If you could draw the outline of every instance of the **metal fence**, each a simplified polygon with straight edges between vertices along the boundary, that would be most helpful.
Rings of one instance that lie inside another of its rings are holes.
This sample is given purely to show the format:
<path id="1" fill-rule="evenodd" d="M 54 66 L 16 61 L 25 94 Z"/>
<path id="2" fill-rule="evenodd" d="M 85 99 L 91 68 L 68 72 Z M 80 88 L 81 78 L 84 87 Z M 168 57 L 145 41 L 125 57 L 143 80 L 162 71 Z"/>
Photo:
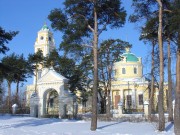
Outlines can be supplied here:
<path id="1" fill-rule="evenodd" d="M 126 114 L 139 113 L 143 113 L 144 111 L 144 109 L 123 109 L 123 113 Z"/>
<path id="2" fill-rule="evenodd" d="M 46 109 L 46 112 L 44 116 L 42 117 L 53 118 L 58 118 L 59 116 L 59 107 L 49 107 L 44 109 Z"/>
<path id="3" fill-rule="evenodd" d="M 24 107 L 22 108 L 17 108 L 16 113 L 17 114 L 30 114 L 30 108 L 28 107 Z M 4 108 L 0 108 L 0 114 L 8 114 L 6 113 L 12 114 L 12 109 Z"/>

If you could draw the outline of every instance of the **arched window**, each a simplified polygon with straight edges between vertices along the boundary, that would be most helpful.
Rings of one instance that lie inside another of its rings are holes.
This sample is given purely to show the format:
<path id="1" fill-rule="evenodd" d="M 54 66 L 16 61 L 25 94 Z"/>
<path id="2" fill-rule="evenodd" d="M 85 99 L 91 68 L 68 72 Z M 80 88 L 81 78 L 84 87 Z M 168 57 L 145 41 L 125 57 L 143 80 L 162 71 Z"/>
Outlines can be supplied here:
<path id="1" fill-rule="evenodd" d="M 126 69 L 124 68 L 122 68 L 122 74 L 126 74 Z"/>
<path id="2" fill-rule="evenodd" d="M 127 95 L 126 99 L 127 97 L 127 104 L 129 110 L 132 105 L 132 99 L 131 95 Z"/>
<path id="3" fill-rule="evenodd" d="M 49 41 L 51 41 L 51 37 L 49 37 Z"/>
<path id="4" fill-rule="evenodd" d="M 139 95 L 138 99 L 139 97 L 139 105 L 143 105 L 143 94 L 139 94 L 138 97 Z"/>
<path id="5" fill-rule="evenodd" d="M 42 36 L 39 38 L 42 40 L 45 38 Z"/>
<path id="6" fill-rule="evenodd" d="M 137 69 L 138 68 L 134 67 L 134 74 L 137 74 Z"/>

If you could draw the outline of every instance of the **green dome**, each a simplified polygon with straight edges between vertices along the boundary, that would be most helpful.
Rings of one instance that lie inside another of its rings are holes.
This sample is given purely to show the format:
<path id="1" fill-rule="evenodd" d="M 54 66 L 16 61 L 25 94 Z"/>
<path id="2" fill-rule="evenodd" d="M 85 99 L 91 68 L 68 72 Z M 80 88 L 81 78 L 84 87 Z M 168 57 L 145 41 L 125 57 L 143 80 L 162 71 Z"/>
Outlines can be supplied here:
<path id="1" fill-rule="evenodd" d="M 126 62 L 138 62 L 139 60 L 134 54 L 127 52 L 129 53 L 123 53 L 117 60 L 117 62 L 122 61 L 123 61 L 123 56 L 126 60 Z"/>
<path id="2" fill-rule="evenodd" d="M 139 60 L 134 54 L 130 52 L 130 47 L 127 47 L 125 48 L 126 52 L 121 55 L 117 60 L 117 62 L 122 61 L 124 61 L 123 57 L 124 59 L 125 57 L 125 61 L 128 62 L 138 62 Z"/>
<path id="3" fill-rule="evenodd" d="M 49 29 L 47 25 L 45 23 L 44 26 L 43 25 L 42 30 Z"/>
<path id="4" fill-rule="evenodd" d="M 138 59 L 134 54 L 130 53 L 125 53 L 121 56 L 124 57 L 126 57 L 126 61 L 133 62 L 138 62 L 139 60 Z"/>

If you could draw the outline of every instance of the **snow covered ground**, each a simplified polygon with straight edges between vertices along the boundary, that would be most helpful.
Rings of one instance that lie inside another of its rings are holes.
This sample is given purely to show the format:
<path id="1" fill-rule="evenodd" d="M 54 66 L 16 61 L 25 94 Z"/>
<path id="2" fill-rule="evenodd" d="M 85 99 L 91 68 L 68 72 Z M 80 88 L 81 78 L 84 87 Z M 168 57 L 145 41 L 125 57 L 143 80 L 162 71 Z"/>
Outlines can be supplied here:
<path id="1" fill-rule="evenodd" d="M 166 123 L 166 129 L 163 133 L 159 133 L 156 129 L 157 124 L 153 123 L 143 122 L 138 123 L 124 122 L 98 122 L 98 129 L 95 131 L 90 131 L 90 121 L 86 121 L 80 120 L 82 121 L 72 120 L 65 120 L 55 119 L 41 118 L 23 117 L 17 116 L 1 115 L 0 118 L 0 135 L 174 135 L 173 131 L 174 129 L 173 124 L 169 123 Z"/>

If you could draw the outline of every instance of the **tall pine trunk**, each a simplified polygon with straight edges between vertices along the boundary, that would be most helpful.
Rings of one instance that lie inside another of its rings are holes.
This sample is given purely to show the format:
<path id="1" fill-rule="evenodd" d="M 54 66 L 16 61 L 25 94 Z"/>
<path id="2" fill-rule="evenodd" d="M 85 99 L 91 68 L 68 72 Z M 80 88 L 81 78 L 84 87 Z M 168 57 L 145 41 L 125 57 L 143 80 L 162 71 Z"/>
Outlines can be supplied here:
<path id="1" fill-rule="evenodd" d="M 150 95 L 149 106 L 148 110 L 149 108 L 148 112 L 149 110 L 149 117 L 148 117 L 151 122 L 153 120 L 151 119 L 152 117 L 151 118 L 152 111 L 154 107 L 154 54 L 155 42 L 152 42 L 152 46 L 151 59 L 152 57 L 151 66 L 151 88 Z"/>
<path id="2" fill-rule="evenodd" d="M 164 63 L 163 65 L 164 61 L 163 62 L 164 58 L 163 48 L 162 35 L 162 24 L 163 8 L 162 2 L 161 0 L 157 0 L 157 1 L 159 5 L 159 19 L 158 34 L 159 51 L 160 67 L 159 71 L 160 73 L 159 91 L 158 100 L 158 111 L 159 117 L 158 130 L 160 131 L 164 131 L 165 127 L 164 109 L 164 91 L 163 93 L 164 87 L 163 89 L 164 81 Z"/>
<path id="3" fill-rule="evenodd" d="M 110 120 L 111 114 L 110 112 L 111 108 L 111 99 L 110 95 L 111 87 L 111 68 L 109 65 L 108 70 L 108 85 L 107 98 L 107 108 L 106 112 L 107 116 L 107 120 Z"/>
<path id="4" fill-rule="evenodd" d="M 176 135 L 180 135 L 180 32 L 177 34 L 179 34 L 178 37 L 178 43 L 177 54 L 176 69 L 176 96 L 175 101 L 174 116 L 174 131 Z"/>
<path id="5" fill-rule="evenodd" d="M 94 0 L 94 31 L 93 35 L 94 33 L 93 46 L 93 52 L 94 68 L 94 78 L 93 83 L 94 81 L 93 87 L 92 102 L 92 113 L 91 126 L 91 130 L 94 131 L 97 129 L 97 96 L 98 80 L 98 54 L 97 55 L 98 47 L 98 26 L 97 17 L 96 4 L 96 0 Z"/>
<path id="6" fill-rule="evenodd" d="M 107 120 L 110 120 L 111 116 L 110 109 L 111 111 L 111 103 L 110 90 L 108 90 L 107 97 L 107 107 L 106 112 L 107 116 Z"/>
<path id="7" fill-rule="evenodd" d="M 107 58 L 108 72 L 108 83 L 107 98 L 107 107 L 106 112 L 107 116 L 107 120 L 110 120 L 111 115 L 110 111 L 111 107 L 110 109 L 111 103 L 110 95 L 111 87 L 111 72 L 110 57 L 110 52 L 109 47 L 107 53 Z"/>
<path id="8" fill-rule="evenodd" d="M 38 63 L 36 63 L 35 76 L 35 93 L 37 93 L 37 79 L 38 67 Z"/>
<path id="9" fill-rule="evenodd" d="M 168 43 L 168 107 L 167 105 L 168 111 L 168 121 L 172 121 L 171 122 L 173 121 L 173 112 L 172 97 L 172 85 L 171 70 L 171 56 L 170 43 L 170 39 L 169 38 L 167 39 Z"/>
<path id="10" fill-rule="evenodd" d="M 107 97 L 107 93 L 108 89 L 106 83 L 105 84 L 106 81 L 105 76 L 105 72 L 103 68 L 102 61 L 100 63 L 100 67 L 102 71 L 102 80 L 105 82 L 103 82 L 104 96 L 100 95 L 102 98 L 102 104 L 101 102 L 102 105 L 101 110 L 102 108 L 101 113 L 103 113 L 103 114 L 107 112 L 107 110 L 105 109 L 107 109 L 106 105 L 107 101 L 106 102 Z M 98 66 L 98 68 L 99 68 L 99 67 Z M 99 91 L 99 93 L 100 93 L 100 92 Z"/>
<path id="11" fill-rule="evenodd" d="M 11 82 L 8 81 L 7 84 L 8 82 L 8 113 L 10 113 L 11 107 Z"/>
<path id="12" fill-rule="evenodd" d="M 17 105 L 19 103 L 18 98 L 19 100 L 19 94 L 18 96 L 19 90 L 19 81 L 17 81 L 16 84 L 16 88 L 15 101 Z"/>

